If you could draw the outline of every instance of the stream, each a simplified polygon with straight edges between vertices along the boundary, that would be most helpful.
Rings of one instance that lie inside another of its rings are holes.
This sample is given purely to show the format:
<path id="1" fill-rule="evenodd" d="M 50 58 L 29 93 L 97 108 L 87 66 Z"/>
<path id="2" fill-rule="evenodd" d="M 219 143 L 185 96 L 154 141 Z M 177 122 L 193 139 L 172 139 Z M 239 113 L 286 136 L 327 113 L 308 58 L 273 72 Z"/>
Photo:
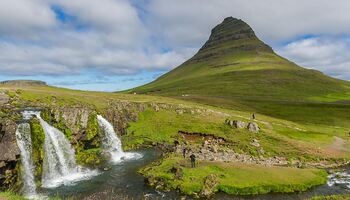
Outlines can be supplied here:
<path id="1" fill-rule="evenodd" d="M 160 152 L 154 149 L 143 149 L 136 152 L 142 155 L 142 157 L 136 157 L 114 164 L 109 171 L 102 172 L 98 175 L 93 177 L 89 180 L 84 180 L 70 184 L 63 185 L 56 188 L 39 188 L 38 192 L 47 196 L 58 196 L 64 199 L 87 199 L 92 200 L 99 199 L 103 200 L 122 199 L 175 199 L 179 199 L 183 196 L 174 191 L 170 192 L 161 192 L 149 187 L 144 184 L 144 179 L 141 175 L 137 174 L 137 169 L 148 164 L 161 156 Z M 217 194 L 212 197 L 213 200 L 282 200 L 307 199 L 314 196 L 340 194 L 350 194 L 349 181 L 350 183 L 350 167 L 347 167 L 342 170 L 330 176 L 330 181 L 324 185 L 315 187 L 305 192 L 286 194 L 274 194 L 250 196 L 232 196 L 221 193 Z M 192 199 L 190 196 L 185 199 Z"/>

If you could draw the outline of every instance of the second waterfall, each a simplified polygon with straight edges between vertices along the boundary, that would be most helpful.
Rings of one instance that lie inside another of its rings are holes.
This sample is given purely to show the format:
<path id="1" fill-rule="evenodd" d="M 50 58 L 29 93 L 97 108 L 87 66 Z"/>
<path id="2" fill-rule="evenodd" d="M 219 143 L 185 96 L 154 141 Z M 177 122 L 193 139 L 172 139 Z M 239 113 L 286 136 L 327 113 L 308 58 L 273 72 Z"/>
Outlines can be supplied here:
<path id="1" fill-rule="evenodd" d="M 97 117 L 101 132 L 102 144 L 103 146 L 111 155 L 112 162 L 117 163 L 123 160 L 128 159 L 137 159 L 141 157 L 142 157 L 142 155 L 137 153 L 128 152 L 124 152 L 122 148 L 122 144 L 115 131 L 114 130 L 113 126 L 104 118 L 100 115 L 97 116 Z"/>

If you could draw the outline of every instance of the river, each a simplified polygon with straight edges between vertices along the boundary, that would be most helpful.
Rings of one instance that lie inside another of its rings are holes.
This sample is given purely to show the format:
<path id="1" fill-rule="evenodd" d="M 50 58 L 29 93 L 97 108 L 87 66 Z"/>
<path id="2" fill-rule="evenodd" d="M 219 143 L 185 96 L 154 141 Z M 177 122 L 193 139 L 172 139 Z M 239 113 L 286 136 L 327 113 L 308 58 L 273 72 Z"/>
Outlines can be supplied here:
<path id="1" fill-rule="evenodd" d="M 140 199 L 180 199 L 181 195 L 175 191 L 169 192 L 161 192 L 149 187 L 144 184 L 144 179 L 141 175 L 137 174 L 137 169 L 148 164 L 161 156 L 159 151 L 152 149 L 144 149 L 137 152 L 143 154 L 142 158 L 132 159 L 126 160 L 112 166 L 111 170 L 102 172 L 89 180 L 85 180 L 71 184 L 49 189 L 39 189 L 39 192 L 47 196 L 58 196 L 64 199 L 84 199 L 93 200 L 97 199 L 101 200 Z M 332 186 L 325 185 L 319 186 L 302 193 L 280 194 L 275 194 L 251 196 L 232 196 L 220 193 L 213 196 L 212 200 L 282 200 L 289 200 L 307 199 L 314 196 L 322 195 L 345 194 L 350 194 L 350 190 L 347 184 L 341 184 L 339 183 Z M 350 174 L 350 168 L 348 167 L 343 169 Z M 192 199 L 190 196 L 185 199 Z"/>

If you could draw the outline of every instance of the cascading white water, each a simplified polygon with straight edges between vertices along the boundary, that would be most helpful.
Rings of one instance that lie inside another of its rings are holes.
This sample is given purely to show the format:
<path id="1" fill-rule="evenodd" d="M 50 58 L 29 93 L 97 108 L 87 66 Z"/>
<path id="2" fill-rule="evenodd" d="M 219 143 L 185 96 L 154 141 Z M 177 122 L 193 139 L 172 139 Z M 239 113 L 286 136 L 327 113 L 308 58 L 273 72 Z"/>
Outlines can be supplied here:
<path id="1" fill-rule="evenodd" d="M 116 133 L 114 130 L 113 126 L 104 118 L 100 115 L 97 115 L 98 122 L 101 132 L 101 134 L 102 144 L 107 151 L 111 154 L 111 158 L 113 162 L 117 163 L 124 159 L 136 159 L 142 157 L 142 155 L 137 153 L 125 152 L 123 151 L 122 146 L 121 140 L 118 138 Z"/>
<path id="2" fill-rule="evenodd" d="M 37 118 L 38 118 L 43 129 L 45 134 L 44 149 L 44 160 L 43 165 L 42 186 L 47 188 L 58 187 L 56 186 L 71 184 L 77 181 L 87 179 L 97 174 L 97 172 L 84 169 L 77 165 L 75 159 L 75 152 L 70 143 L 63 133 L 57 129 L 53 127 L 46 122 L 40 117 L 40 113 L 36 113 Z"/>
<path id="3" fill-rule="evenodd" d="M 23 186 L 22 191 L 25 196 L 30 199 L 35 198 L 37 197 L 36 186 L 34 176 L 34 166 L 32 158 L 32 149 L 31 132 L 30 125 L 27 123 L 22 123 L 18 125 L 16 132 L 16 136 L 17 144 L 20 150 L 21 157 L 22 169 L 21 177 L 23 182 Z"/>

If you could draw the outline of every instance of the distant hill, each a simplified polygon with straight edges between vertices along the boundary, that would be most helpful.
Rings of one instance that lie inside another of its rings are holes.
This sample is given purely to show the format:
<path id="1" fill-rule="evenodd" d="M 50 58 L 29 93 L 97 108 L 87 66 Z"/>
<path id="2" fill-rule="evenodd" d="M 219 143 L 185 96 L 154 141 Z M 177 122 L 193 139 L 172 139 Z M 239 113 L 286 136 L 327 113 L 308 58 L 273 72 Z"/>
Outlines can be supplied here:
<path id="1" fill-rule="evenodd" d="M 220 24 L 213 29 L 208 40 L 193 57 L 178 67 L 160 77 L 156 80 L 148 84 L 126 91 L 132 93 L 139 93 L 170 96 L 201 96 L 223 98 L 257 98 L 287 100 L 301 100 L 333 94 L 350 92 L 350 86 L 349 82 L 335 79 L 325 75 L 318 71 L 303 68 L 288 60 L 279 56 L 267 45 L 257 38 L 252 28 L 246 23 L 239 19 L 228 17 Z"/>
<path id="2" fill-rule="evenodd" d="M 0 82 L 1 85 L 18 86 L 47 86 L 46 82 L 35 80 L 6 80 L 8 81 L 4 81 Z"/>

